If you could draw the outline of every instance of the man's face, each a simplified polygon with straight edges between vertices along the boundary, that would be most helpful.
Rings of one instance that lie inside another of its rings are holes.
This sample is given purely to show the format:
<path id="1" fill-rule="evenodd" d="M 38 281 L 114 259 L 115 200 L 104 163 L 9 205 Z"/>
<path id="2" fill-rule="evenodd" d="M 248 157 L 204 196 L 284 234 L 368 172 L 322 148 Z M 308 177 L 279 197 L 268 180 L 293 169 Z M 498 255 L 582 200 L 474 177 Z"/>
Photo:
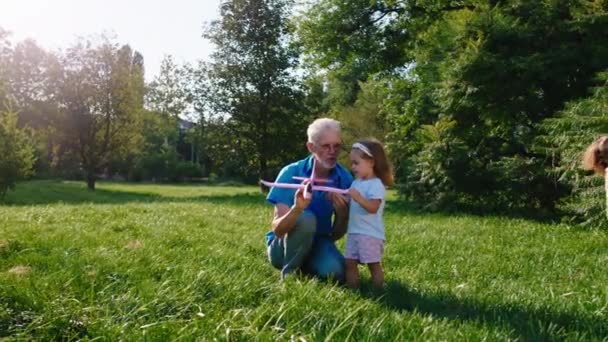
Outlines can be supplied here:
<path id="1" fill-rule="evenodd" d="M 341 142 L 341 136 L 338 131 L 328 130 L 323 133 L 317 143 L 314 143 L 309 146 L 309 150 L 315 155 L 316 160 L 320 163 L 323 168 L 330 169 L 334 168 L 336 165 L 338 156 L 341 151 L 342 147 Z"/>

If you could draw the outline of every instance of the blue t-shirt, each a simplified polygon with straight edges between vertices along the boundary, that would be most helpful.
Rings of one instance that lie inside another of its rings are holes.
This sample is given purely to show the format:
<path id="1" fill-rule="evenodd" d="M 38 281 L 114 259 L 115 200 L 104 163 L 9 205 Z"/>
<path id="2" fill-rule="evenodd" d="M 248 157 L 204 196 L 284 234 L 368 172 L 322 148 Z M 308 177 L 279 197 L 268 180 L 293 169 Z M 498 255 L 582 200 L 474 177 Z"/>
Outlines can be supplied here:
<path id="1" fill-rule="evenodd" d="M 385 236 L 382 217 L 385 204 L 386 191 L 382 181 L 378 178 L 373 178 L 369 179 L 357 179 L 353 181 L 352 188 L 357 189 L 366 200 L 375 199 L 381 199 L 382 201 L 377 212 L 373 214 L 368 212 L 355 201 L 351 199 L 350 204 L 348 227 L 347 233 L 352 234 L 361 234 L 385 240 Z"/>
<path id="2" fill-rule="evenodd" d="M 326 196 L 327 192 L 317 191 L 313 191 L 313 197 L 309 206 L 305 209 L 315 214 L 317 224 L 316 235 L 329 235 L 333 229 L 332 224 L 333 204 Z M 300 184 L 301 180 L 293 179 L 293 177 L 310 177 L 312 173 L 313 162 L 312 155 L 304 159 L 286 166 L 281 170 L 275 182 Z M 331 171 L 328 178 L 332 182 L 324 185 L 345 189 L 350 188 L 353 178 L 349 171 L 337 164 L 335 168 Z M 274 187 L 270 191 L 267 196 L 266 200 L 274 205 L 281 203 L 291 207 L 294 203 L 295 189 L 278 188 Z M 266 236 L 268 245 L 274 239 L 274 235 L 271 230 Z"/>

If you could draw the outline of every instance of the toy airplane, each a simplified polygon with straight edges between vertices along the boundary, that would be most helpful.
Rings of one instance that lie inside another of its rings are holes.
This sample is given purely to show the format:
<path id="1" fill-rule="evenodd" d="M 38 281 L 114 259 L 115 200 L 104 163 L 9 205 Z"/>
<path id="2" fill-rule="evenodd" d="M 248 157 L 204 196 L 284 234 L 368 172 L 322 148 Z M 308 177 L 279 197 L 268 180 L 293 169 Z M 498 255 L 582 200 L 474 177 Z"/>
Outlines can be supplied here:
<path id="1" fill-rule="evenodd" d="M 319 179 L 315 178 L 315 170 L 316 162 L 313 157 L 313 165 L 312 172 L 310 178 L 302 177 L 293 177 L 293 179 L 300 180 L 303 182 L 299 184 L 288 183 L 268 182 L 260 179 L 260 183 L 268 187 L 286 188 L 295 189 L 303 189 L 304 193 L 303 194 L 304 198 L 308 199 L 312 198 L 312 191 L 321 191 L 337 193 L 342 194 L 348 194 L 348 189 L 342 189 L 333 187 L 317 185 L 314 183 L 330 183 L 332 180 L 323 179 Z M 303 184 L 306 180 L 309 180 L 309 183 Z"/>

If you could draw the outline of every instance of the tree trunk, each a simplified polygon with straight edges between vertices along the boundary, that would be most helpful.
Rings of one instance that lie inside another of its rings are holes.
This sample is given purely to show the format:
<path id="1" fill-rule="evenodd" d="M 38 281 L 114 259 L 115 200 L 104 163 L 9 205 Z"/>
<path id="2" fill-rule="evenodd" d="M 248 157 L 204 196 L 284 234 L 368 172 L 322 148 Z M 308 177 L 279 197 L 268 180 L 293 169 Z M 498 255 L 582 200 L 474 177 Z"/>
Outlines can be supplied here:
<path id="1" fill-rule="evenodd" d="M 269 180 L 265 177 L 269 176 L 267 174 L 267 160 L 264 155 L 260 155 L 259 164 L 259 169 L 258 171 L 260 179 Z M 270 190 L 260 183 L 260 188 L 263 193 L 266 193 Z"/>
<path id="2" fill-rule="evenodd" d="M 89 190 L 94 191 L 95 189 L 95 184 L 96 180 L 95 177 L 94 172 L 87 172 L 86 178 L 88 191 Z"/>

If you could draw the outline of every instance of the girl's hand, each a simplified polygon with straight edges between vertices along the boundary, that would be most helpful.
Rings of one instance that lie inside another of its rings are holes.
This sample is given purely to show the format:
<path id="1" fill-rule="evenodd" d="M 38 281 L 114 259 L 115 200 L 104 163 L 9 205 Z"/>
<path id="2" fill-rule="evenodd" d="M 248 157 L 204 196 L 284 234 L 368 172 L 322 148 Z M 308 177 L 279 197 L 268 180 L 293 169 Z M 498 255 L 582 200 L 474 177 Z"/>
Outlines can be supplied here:
<path id="1" fill-rule="evenodd" d="M 357 202 L 360 202 L 362 198 L 362 196 L 359 191 L 354 188 L 350 188 L 349 190 L 349 194 L 351 198 Z"/>
<path id="2" fill-rule="evenodd" d="M 381 204 L 383 200 L 381 199 L 367 199 L 362 196 L 360 192 L 353 188 L 349 188 L 349 194 L 353 200 L 357 202 L 360 206 L 368 212 L 368 213 L 373 214 L 377 213 Z"/>

